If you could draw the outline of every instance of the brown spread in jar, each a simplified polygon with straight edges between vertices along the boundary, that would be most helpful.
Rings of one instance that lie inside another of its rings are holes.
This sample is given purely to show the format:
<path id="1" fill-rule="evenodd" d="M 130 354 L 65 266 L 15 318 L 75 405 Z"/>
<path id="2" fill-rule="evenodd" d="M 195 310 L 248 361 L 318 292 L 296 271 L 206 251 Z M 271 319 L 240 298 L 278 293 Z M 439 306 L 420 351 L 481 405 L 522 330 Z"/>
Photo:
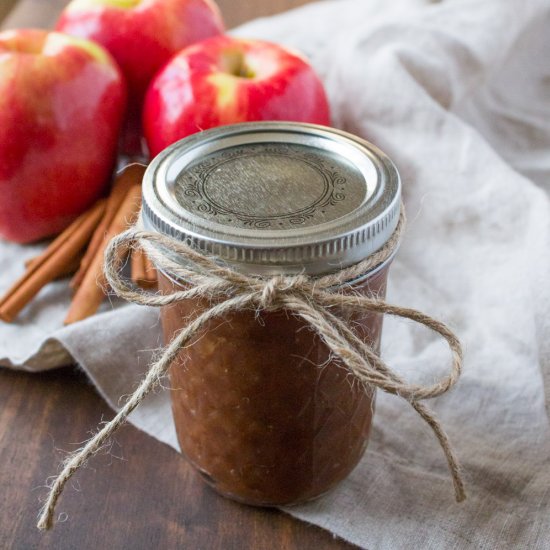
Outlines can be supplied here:
<path id="1" fill-rule="evenodd" d="M 301 320 L 284 312 L 261 312 L 245 311 L 232 314 L 222 321 L 214 320 L 191 346 L 182 351 L 170 371 L 173 413 L 181 449 L 206 480 L 221 493 L 250 504 L 269 505 L 296 503 L 321 495 L 347 476 L 359 461 L 366 448 L 374 409 L 374 391 L 365 388 L 351 377 L 341 363 L 331 358 L 326 347 L 315 333 Z M 165 336 L 169 341 L 180 328 L 182 319 L 190 318 L 207 306 L 196 299 L 163 308 L 162 319 Z M 378 349 L 382 322 L 381 316 L 371 314 L 355 320 L 359 333 L 374 349 Z M 353 289 L 357 292 L 384 296 L 387 272 L 387 267 Z M 161 275 L 161 290 L 173 290 L 173 283 Z"/>
<path id="2" fill-rule="evenodd" d="M 146 228 L 185 242 L 218 258 L 236 271 L 262 278 L 303 273 L 313 279 L 356 264 L 380 249 L 397 227 L 400 205 L 400 180 L 394 166 L 380 150 L 356 137 L 328 128 L 304 124 L 267 122 L 228 126 L 196 134 L 168 148 L 151 163 L 144 178 L 142 223 Z M 286 311 L 257 311 L 244 309 L 210 321 L 191 344 L 182 349 L 170 368 L 172 407 L 181 450 L 203 478 L 219 492 L 234 499 L 257 505 L 291 505 L 323 494 L 348 475 L 362 457 L 368 441 L 374 409 L 375 390 L 359 382 L 331 353 L 307 322 Z M 203 297 L 178 301 L 161 309 L 163 329 L 166 343 L 193 319 L 213 305 Z M 336 291 L 384 297 L 390 259 Z M 382 316 L 373 313 L 346 319 L 362 339 L 375 351 L 379 350 Z M 167 293 L 186 285 L 185 280 L 175 281 L 160 273 L 160 291 Z M 166 250 L 162 256 L 179 262 Z"/>

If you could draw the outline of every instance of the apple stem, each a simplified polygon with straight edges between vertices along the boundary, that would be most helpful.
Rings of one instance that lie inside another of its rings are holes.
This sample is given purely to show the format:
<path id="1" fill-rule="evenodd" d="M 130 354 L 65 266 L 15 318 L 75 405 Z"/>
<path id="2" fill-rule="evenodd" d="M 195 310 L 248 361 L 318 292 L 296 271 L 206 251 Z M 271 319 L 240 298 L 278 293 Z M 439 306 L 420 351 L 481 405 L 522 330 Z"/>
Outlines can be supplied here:
<path id="1" fill-rule="evenodd" d="M 233 52 L 225 52 L 222 58 L 222 65 L 227 73 L 239 78 L 252 78 L 256 75 L 245 62 L 245 58 L 242 52 L 231 51 Z"/>

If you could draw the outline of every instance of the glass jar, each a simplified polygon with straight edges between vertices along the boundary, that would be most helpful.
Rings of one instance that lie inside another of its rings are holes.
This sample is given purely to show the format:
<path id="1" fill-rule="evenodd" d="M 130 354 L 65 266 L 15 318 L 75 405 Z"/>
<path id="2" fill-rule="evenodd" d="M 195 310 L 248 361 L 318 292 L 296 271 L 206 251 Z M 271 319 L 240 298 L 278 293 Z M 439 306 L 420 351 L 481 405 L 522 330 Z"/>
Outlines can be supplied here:
<path id="1" fill-rule="evenodd" d="M 294 123 L 251 123 L 224 127 L 204 132 L 173 145 L 154 160 L 145 174 L 143 222 L 146 227 L 186 241 L 244 273 L 264 277 L 305 272 L 313 278 L 356 263 L 381 248 L 397 226 L 400 202 L 400 181 L 394 166 L 380 150 L 357 138 L 328 128 Z M 374 410 L 375 390 L 357 382 L 306 323 L 287 311 L 256 311 L 244 310 L 211 321 L 191 345 L 182 350 L 170 368 L 172 408 L 180 446 L 188 460 L 208 483 L 225 496 L 253 505 L 291 505 L 321 496 L 346 477 L 359 462 L 367 445 Z M 166 342 L 193 318 L 212 305 L 206 297 L 164 306 L 160 315 Z M 334 291 L 384 297 L 390 260 Z M 338 312 L 373 349 L 379 351 L 382 315 L 369 313 L 351 316 Z M 159 290 L 166 293 L 187 284 L 159 273 Z"/>

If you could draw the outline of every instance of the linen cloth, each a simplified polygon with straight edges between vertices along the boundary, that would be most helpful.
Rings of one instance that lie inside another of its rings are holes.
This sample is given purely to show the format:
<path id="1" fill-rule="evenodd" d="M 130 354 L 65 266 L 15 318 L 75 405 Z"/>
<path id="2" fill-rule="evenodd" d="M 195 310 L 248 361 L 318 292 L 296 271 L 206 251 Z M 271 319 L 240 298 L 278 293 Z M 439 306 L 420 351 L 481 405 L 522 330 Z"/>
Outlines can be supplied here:
<path id="1" fill-rule="evenodd" d="M 437 4 L 412 0 L 341 0 L 320 2 L 271 18 L 257 20 L 234 31 L 241 36 L 270 39 L 300 49 L 308 56 L 327 85 L 334 125 L 373 141 L 395 161 L 401 173 L 409 221 L 407 233 L 390 275 L 389 302 L 416 308 L 447 322 L 459 335 L 466 347 L 464 374 L 455 389 L 430 403 L 439 415 L 462 461 L 470 499 L 456 505 L 444 457 L 430 430 L 403 400 L 379 393 L 372 437 L 364 459 L 347 480 L 323 499 L 286 511 L 367 549 L 550 548 L 550 428 L 545 400 L 550 380 L 550 2 L 541 0 L 449 0 Z M 56 367 L 74 357 L 113 407 L 135 388 L 160 340 L 157 311 L 114 302 L 104 306 L 101 314 L 73 326 L 61 327 L 69 297 L 66 281 L 45 288 L 13 325 L 0 324 L 0 363 L 11 368 L 33 370 Z M 445 347 L 424 331 L 405 321 L 386 320 L 382 354 L 389 364 L 415 381 L 428 381 L 445 372 L 449 362 Z M 155 393 L 131 416 L 132 423 L 177 449 L 169 406 L 169 391 Z M 22 271 L 22 261 L 36 252 L 35 248 L 0 243 L 0 292 Z"/>

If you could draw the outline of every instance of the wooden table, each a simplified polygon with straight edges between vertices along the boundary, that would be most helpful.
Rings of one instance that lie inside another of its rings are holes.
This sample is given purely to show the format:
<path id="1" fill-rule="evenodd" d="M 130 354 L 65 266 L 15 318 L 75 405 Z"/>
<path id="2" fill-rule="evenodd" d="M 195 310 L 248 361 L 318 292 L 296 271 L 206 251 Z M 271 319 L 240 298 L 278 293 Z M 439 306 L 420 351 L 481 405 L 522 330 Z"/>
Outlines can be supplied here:
<path id="1" fill-rule="evenodd" d="M 87 438 L 100 421 L 111 418 L 112 412 L 81 373 L 74 366 L 42 374 L 15 373 L 0 368 L 0 549 L 54 548 L 59 549 L 120 549 L 181 548 L 213 550 L 276 549 L 344 549 L 352 547 L 318 528 L 301 522 L 275 510 L 257 509 L 236 504 L 218 496 L 199 480 L 178 453 L 128 425 L 116 435 L 116 443 L 108 453 L 92 460 L 87 468 L 80 472 L 62 496 L 58 509 L 69 513 L 67 521 L 58 524 L 52 532 L 42 534 L 35 527 L 40 498 L 46 495 L 45 480 L 55 472 L 65 453 Z M 0 23 L 3 28 L 51 26 L 66 0 L 0 0 Z M 306 3 L 306 0 L 217 0 L 229 27 L 256 16 L 267 15 Z"/>

